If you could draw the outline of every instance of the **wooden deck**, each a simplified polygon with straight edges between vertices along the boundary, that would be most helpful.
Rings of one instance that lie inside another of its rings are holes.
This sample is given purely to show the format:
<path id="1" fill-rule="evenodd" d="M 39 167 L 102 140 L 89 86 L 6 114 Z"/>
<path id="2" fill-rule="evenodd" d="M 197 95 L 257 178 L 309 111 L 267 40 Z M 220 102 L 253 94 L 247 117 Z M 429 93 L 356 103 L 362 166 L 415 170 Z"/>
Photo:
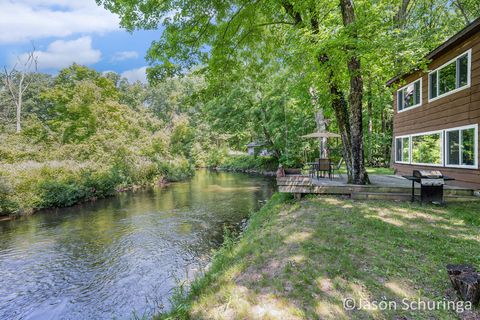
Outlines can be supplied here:
<path id="1" fill-rule="evenodd" d="M 353 199 L 364 200 L 369 199 L 400 200 L 409 201 L 411 198 L 411 181 L 395 175 L 369 175 L 371 181 L 371 185 L 358 185 L 348 184 L 345 175 L 337 176 L 331 180 L 327 178 L 312 178 L 306 175 L 290 175 L 285 177 L 277 178 L 277 183 L 279 192 L 286 193 L 291 193 L 296 195 L 309 194 L 341 195 L 350 197 Z M 445 201 L 452 201 L 480 200 L 480 198 L 473 195 L 475 190 L 453 186 L 447 184 L 444 188 Z M 419 185 L 416 183 L 416 194 L 419 194 Z"/>

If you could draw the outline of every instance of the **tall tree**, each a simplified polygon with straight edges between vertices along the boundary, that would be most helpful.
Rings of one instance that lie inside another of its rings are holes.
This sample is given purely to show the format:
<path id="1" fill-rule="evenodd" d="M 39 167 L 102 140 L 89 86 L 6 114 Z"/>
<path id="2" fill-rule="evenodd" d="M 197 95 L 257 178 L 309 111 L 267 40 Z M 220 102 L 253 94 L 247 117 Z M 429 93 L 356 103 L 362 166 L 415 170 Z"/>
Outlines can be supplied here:
<path id="1" fill-rule="evenodd" d="M 441 42 L 440 36 L 459 29 L 464 23 L 457 20 L 459 14 L 450 0 L 433 1 L 429 0 L 377 0 L 373 1 L 361 0 L 316 1 L 312 0 L 231 0 L 227 1 L 205 0 L 96 0 L 120 16 L 122 25 L 128 29 L 143 28 L 157 28 L 160 23 L 166 28 L 160 39 L 152 44 L 148 56 L 151 66 L 148 71 L 149 80 L 157 80 L 183 72 L 194 65 L 203 64 L 209 71 L 223 76 L 236 69 L 246 66 L 244 57 L 249 56 L 249 63 L 259 60 L 280 61 L 311 80 L 311 86 L 315 86 L 327 98 L 321 99 L 325 108 L 328 102 L 334 112 L 336 124 L 341 134 L 344 148 L 343 152 L 350 182 L 360 184 L 368 183 L 368 178 L 364 164 L 363 127 L 363 77 L 369 73 L 379 75 L 382 82 L 400 71 L 408 70 L 434 44 Z M 259 45 L 266 45 L 268 54 L 257 55 Z M 397 61 L 396 69 L 391 61 Z M 462 0 L 463 8 L 468 1 Z"/>
<path id="2" fill-rule="evenodd" d="M 356 20 L 355 12 L 353 4 L 353 0 L 340 0 L 340 4 L 344 26 L 349 29 L 350 37 L 354 40 L 349 48 L 349 55 L 348 68 L 350 75 L 350 92 L 349 97 L 351 121 L 352 156 L 353 182 L 359 184 L 364 184 L 368 182 L 368 176 L 365 169 L 364 162 L 363 131 L 362 107 L 363 99 L 363 82 L 361 64 L 356 43 L 358 36 L 355 24 Z"/>
<path id="3" fill-rule="evenodd" d="M 4 76 L 3 78 L 5 85 L 9 92 L 15 105 L 16 111 L 16 131 L 18 134 L 21 130 L 21 121 L 23 101 L 23 96 L 33 80 L 33 78 L 28 76 L 37 71 L 37 57 L 35 53 L 35 49 L 34 49 L 24 57 L 17 57 L 17 61 L 13 67 L 10 70 L 4 65 Z"/>

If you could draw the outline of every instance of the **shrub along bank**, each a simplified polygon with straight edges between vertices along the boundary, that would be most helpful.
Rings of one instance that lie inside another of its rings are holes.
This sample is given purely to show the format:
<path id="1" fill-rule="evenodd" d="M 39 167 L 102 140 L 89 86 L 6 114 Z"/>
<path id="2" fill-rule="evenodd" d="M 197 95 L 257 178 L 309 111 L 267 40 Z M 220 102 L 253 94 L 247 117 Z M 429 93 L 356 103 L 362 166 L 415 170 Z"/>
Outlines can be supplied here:
<path id="1" fill-rule="evenodd" d="M 229 155 L 231 156 L 226 156 L 218 167 L 218 169 L 222 170 L 233 171 L 245 172 L 268 173 L 276 172 L 279 163 L 277 159 L 273 157 L 256 156 L 244 155 Z"/>
<path id="2" fill-rule="evenodd" d="M 63 207 L 90 200 L 112 196 L 117 192 L 152 184 L 160 184 L 166 181 L 176 181 L 184 179 L 193 174 L 193 168 L 186 160 L 169 163 L 144 162 L 128 169 L 124 166 L 100 165 L 90 162 L 82 163 L 71 161 L 58 161 L 41 163 L 29 162 L 11 165 L 0 165 L 0 215 L 20 215 L 29 214 L 42 208 Z"/>

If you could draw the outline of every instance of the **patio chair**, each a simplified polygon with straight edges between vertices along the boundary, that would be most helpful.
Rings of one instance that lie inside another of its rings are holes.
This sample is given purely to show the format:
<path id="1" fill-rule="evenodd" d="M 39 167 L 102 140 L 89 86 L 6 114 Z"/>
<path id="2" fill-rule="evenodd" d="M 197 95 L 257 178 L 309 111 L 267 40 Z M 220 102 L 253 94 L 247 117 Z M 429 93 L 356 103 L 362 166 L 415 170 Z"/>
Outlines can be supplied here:
<path id="1" fill-rule="evenodd" d="M 332 177 L 332 172 L 331 170 L 332 168 L 330 159 L 319 159 L 318 170 L 322 177 L 325 177 L 326 172 L 328 174 L 328 178 L 331 179 Z"/>
<path id="2" fill-rule="evenodd" d="M 319 158 L 316 158 L 314 162 L 311 162 L 307 163 L 309 166 L 309 175 L 311 178 L 315 178 L 316 175 L 318 179 L 318 168 Z"/>

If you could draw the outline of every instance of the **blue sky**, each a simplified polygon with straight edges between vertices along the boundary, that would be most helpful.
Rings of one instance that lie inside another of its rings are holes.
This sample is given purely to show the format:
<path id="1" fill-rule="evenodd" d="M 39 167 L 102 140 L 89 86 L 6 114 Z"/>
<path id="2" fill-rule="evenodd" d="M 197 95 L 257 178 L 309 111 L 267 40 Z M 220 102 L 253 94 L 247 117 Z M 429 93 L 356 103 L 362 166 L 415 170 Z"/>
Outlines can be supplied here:
<path id="1" fill-rule="evenodd" d="M 94 68 L 99 71 L 114 71 L 128 78 L 132 82 L 137 80 L 145 81 L 145 71 L 146 67 L 145 56 L 152 41 L 158 39 L 161 34 L 161 30 L 149 31 L 137 31 L 131 34 L 119 27 L 118 17 L 95 4 L 95 0 L 0 0 L 0 62 L 0 66 L 12 66 L 16 59 L 32 49 L 32 41 L 35 46 L 38 59 L 39 71 L 55 74 L 58 70 L 75 62 Z"/>

